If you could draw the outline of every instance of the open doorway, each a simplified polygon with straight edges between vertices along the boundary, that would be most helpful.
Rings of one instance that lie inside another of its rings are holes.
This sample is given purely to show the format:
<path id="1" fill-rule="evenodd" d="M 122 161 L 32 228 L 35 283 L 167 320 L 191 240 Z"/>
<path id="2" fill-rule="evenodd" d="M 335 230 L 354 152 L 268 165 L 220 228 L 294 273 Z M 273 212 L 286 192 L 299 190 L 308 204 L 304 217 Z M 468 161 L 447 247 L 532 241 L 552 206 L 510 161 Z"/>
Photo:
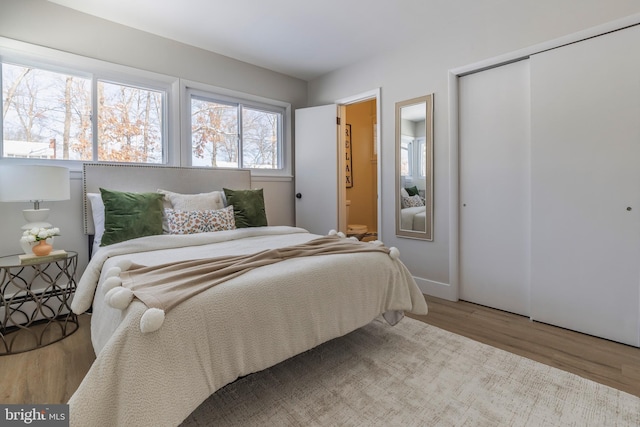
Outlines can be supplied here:
<path id="1" fill-rule="evenodd" d="M 377 234 L 381 240 L 381 213 L 378 195 L 381 191 L 379 154 L 380 148 L 380 88 L 354 96 L 338 100 L 333 104 L 295 109 L 295 206 L 296 226 L 306 229 L 315 234 L 324 234 L 333 229 L 347 233 L 348 224 L 366 225 L 369 236 L 354 235 L 360 238 L 370 240 Z M 350 158 L 351 186 L 347 188 L 345 136 L 346 124 L 350 125 Z M 347 216 L 347 199 L 351 202 L 349 208 L 349 222 Z M 352 205 L 354 209 L 354 216 L 350 217 Z M 352 200 L 347 198 L 347 189 Z"/>
<path id="2" fill-rule="evenodd" d="M 362 240 L 376 240 L 378 236 L 378 164 L 377 141 L 377 102 L 376 98 L 369 99 L 344 105 L 342 119 L 344 119 L 344 163 L 342 182 L 344 186 L 344 225 L 343 229 L 347 235 L 353 235 Z"/>

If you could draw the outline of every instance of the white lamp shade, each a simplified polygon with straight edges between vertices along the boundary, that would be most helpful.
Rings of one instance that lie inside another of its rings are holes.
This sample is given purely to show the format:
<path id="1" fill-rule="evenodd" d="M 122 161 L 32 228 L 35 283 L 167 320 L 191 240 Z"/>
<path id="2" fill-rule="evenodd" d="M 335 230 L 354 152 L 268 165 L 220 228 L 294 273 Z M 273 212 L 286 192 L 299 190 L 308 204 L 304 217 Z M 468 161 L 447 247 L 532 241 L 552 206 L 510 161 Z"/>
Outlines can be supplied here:
<path id="1" fill-rule="evenodd" d="M 70 199 L 70 190 L 69 171 L 66 167 L 52 166 L 28 165 L 0 165 L 0 201 L 7 202 L 50 201 L 66 200 Z"/>

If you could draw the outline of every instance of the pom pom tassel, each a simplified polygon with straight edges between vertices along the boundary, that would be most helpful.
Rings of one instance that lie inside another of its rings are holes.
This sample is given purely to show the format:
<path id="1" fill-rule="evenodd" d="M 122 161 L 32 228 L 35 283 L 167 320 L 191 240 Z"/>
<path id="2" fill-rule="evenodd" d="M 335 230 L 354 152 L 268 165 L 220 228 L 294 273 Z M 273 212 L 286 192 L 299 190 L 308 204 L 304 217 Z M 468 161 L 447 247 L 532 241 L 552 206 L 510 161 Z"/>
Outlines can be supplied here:
<path id="1" fill-rule="evenodd" d="M 336 231 L 335 229 L 331 229 L 328 234 L 329 236 L 333 236 L 336 235 L 341 238 L 345 238 L 346 237 L 345 233 Z"/>
<path id="2" fill-rule="evenodd" d="M 116 266 L 110 268 L 105 275 L 105 278 L 109 278 L 119 276 L 122 271 L 120 267 Z"/>
<path id="3" fill-rule="evenodd" d="M 395 247 L 391 247 L 390 250 L 389 255 L 393 260 L 397 260 L 399 258 L 400 254 L 399 250 Z"/>
<path id="4" fill-rule="evenodd" d="M 115 288 L 122 285 L 122 280 L 118 277 L 108 277 L 103 283 L 102 288 L 103 292 L 105 295 L 110 291 Z"/>
<path id="5" fill-rule="evenodd" d="M 123 310 L 127 308 L 133 299 L 134 295 L 133 291 L 127 288 L 121 287 L 116 287 L 107 293 L 106 298 L 107 302 L 110 306 L 117 309 Z"/>
<path id="6" fill-rule="evenodd" d="M 140 329 L 142 333 L 148 333 L 153 332 L 159 329 L 162 325 L 164 321 L 165 315 L 164 310 L 156 308 L 150 308 L 145 311 L 141 318 L 140 323 Z"/>
<path id="7" fill-rule="evenodd" d="M 132 261 L 128 259 L 124 259 L 117 262 L 117 267 L 121 269 L 121 271 L 127 271 L 132 265 Z"/>

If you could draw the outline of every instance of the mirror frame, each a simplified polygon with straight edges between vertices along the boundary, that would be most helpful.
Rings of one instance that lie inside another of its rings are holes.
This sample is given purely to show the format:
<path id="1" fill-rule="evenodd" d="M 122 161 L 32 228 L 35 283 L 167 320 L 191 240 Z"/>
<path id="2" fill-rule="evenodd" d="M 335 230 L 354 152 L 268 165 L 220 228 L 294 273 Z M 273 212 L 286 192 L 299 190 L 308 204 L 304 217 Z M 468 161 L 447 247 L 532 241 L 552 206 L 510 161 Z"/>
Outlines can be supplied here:
<path id="1" fill-rule="evenodd" d="M 433 116 L 434 94 L 431 94 L 395 103 L 395 119 L 396 159 L 396 167 L 395 171 L 396 177 L 395 189 L 396 221 L 396 236 L 400 237 L 424 240 L 433 241 Z M 418 231 L 402 229 L 401 223 L 402 196 L 400 190 L 401 182 L 401 130 L 402 108 L 415 105 L 425 103 L 425 141 L 426 157 L 425 161 L 426 171 L 425 195 L 426 217 L 425 231 Z"/>

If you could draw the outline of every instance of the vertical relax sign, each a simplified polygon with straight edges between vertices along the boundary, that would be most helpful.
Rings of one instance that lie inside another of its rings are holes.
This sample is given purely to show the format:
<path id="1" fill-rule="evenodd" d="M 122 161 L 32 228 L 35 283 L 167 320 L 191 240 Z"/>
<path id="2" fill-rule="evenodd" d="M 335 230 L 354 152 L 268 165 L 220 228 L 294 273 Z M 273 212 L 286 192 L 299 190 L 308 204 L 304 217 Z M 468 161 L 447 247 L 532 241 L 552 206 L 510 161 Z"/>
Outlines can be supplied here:
<path id="1" fill-rule="evenodd" d="M 352 163 L 352 148 L 351 143 L 352 139 L 351 134 L 351 125 L 346 123 L 345 128 L 345 180 L 346 188 L 350 188 L 353 186 Z"/>

